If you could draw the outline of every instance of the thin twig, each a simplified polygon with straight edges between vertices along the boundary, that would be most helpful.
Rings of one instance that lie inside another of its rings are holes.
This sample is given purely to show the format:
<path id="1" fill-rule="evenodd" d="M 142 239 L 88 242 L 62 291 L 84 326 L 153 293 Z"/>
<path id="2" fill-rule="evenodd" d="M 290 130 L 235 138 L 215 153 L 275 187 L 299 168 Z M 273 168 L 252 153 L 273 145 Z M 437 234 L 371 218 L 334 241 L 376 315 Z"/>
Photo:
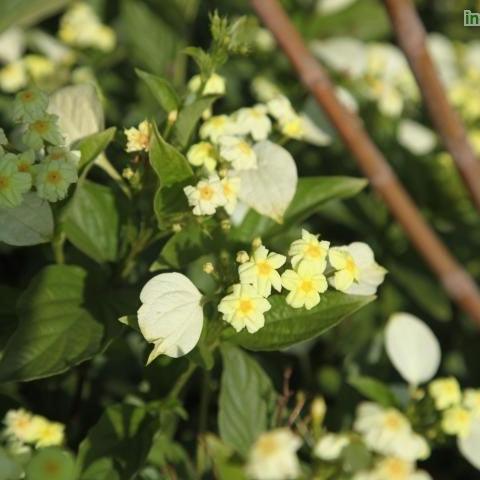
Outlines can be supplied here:
<path id="1" fill-rule="evenodd" d="M 416 79 L 432 121 L 442 140 L 446 149 L 450 152 L 476 207 L 480 212 L 480 163 L 477 159 L 473 148 L 469 140 L 464 126 L 459 116 L 449 103 L 445 89 L 433 63 L 426 44 L 426 32 L 411 0 L 384 0 L 399 44 L 405 54 Z"/>
<path id="2" fill-rule="evenodd" d="M 427 224 L 411 198 L 399 181 L 383 155 L 367 134 L 358 116 L 348 110 L 338 101 L 332 84 L 326 73 L 304 44 L 302 39 L 277 0 L 250 0 L 253 7 L 259 16 L 274 35 L 283 50 L 290 60 L 304 85 L 308 88 L 327 115 L 348 148 L 356 159 L 360 167 L 408 235 L 416 248 L 436 274 L 451 298 L 480 326 L 480 294 L 476 285 L 471 277 L 454 258 L 432 229 Z"/>

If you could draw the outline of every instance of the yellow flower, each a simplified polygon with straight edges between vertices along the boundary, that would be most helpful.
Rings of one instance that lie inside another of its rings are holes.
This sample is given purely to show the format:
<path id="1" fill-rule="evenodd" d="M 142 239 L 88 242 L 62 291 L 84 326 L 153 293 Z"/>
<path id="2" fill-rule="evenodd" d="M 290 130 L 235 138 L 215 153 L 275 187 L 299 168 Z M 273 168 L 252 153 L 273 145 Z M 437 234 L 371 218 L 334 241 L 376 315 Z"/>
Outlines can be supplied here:
<path id="1" fill-rule="evenodd" d="M 16 410 L 9 410 L 6 415 L 4 420 L 5 428 L 5 433 L 10 436 L 22 442 L 29 442 L 32 437 L 33 428 L 32 427 L 32 415 L 24 409 L 20 409 Z"/>
<path id="2" fill-rule="evenodd" d="M 61 445 L 64 440 L 64 433 L 65 427 L 63 424 L 49 421 L 45 418 L 41 416 L 35 415 L 32 419 L 32 425 L 33 435 L 30 441 L 38 448 Z"/>
<path id="3" fill-rule="evenodd" d="M 201 138 L 205 139 L 209 138 L 212 142 L 216 143 L 222 135 L 231 135 L 235 134 L 236 129 L 235 124 L 229 116 L 225 115 L 219 115 L 209 118 L 201 127 L 199 133 Z"/>
<path id="4" fill-rule="evenodd" d="M 318 235 L 313 235 L 304 229 L 302 232 L 302 238 L 293 242 L 290 247 L 288 254 L 292 257 L 291 262 L 293 267 L 296 268 L 300 262 L 305 261 L 311 262 L 316 264 L 321 272 L 325 271 L 326 263 L 326 259 L 330 243 L 326 241 L 318 241 Z"/>
<path id="5" fill-rule="evenodd" d="M 415 470 L 415 464 L 396 457 L 387 457 L 378 461 L 373 471 L 371 476 L 365 477 L 369 480 L 371 479 L 386 480 L 432 480 L 429 474 L 421 470 Z"/>
<path id="6" fill-rule="evenodd" d="M 295 308 L 300 308 L 305 307 L 308 311 L 320 303 L 320 294 L 326 291 L 328 287 L 327 281 L 318 264 L 311 262 L 306 262 L 302 261 L 296 270 L 288 270 L 283 273 L 281 278 L 283 287 L 290 291 L 286 298 L 286 303 Z"/>
<path id="7" fill-rule="evenodd" d="M 280 129 L 281 133 L 287 137 L 299 140 L 304 137 L 305 131 L 301 117 L 297 116 L 286 119 L 286 121 L 280 121 Z"/>
<path id="8" fill-rule="evenodd" d="M 211 143 L 207 142 L 200 142 L 191 146 L 187 153 L 187 158 L 190 163 L 194 166 L 200 167 L 201 166 L 205 166 L 206 169 L 211 172 L 215 169 L 217 163 L 217 159 L 215 149 Z"/>
<path id="9" fill-rule="evenodd" d="M 8 93 L 15 92 L 26 86 L 28 82 L 28 78 L 26 70 L 24 63 L 20 60 L 8 63 L 5 67 L 0 69 L 0 89 Z"/>
<path id="10" fill-rule="evenodd" d="M 345 247 L 334 247 L 329 250 L 329 262 L 336 271 L 331 282 L 336 289 L 345 292 L 351 287 L 353 283 L 359 280 L 359 269 L 353 257 Z"/>
<path id="11" fill-rule="evenodd" d="M 230 162 L 235 170 L 248 170 L 257 168 L 257 155 L 249 143 L 241 138 L 233 136 L 224 136 L 219 139 L 220 147 L 220 154 L 226 161 Z"/>
<path id="12" fill-rule="evenodd" d="M 465 408 L 461 407 L 453 407 L 448 409 L 444 412 L 441 425 L 444 432 L 451 435 L 457 435 L 464 438 L 469 434 L 472 420 L 472 413 Z"/>
<path id="13" fill-rule="evenodd" d="M 246 327 L 249 333 L 253 333 L 263 327 L 265 322 L 264 313 L 272 308 L 270 304 L 253 286 L 244 284 L 237 284 L 233 286 L 233 292 L 222 299 L 218 307 L 219 312 L 223 313 L 223 319 L 232 325 L 237 332 Z"/>
<path id="14" fill-rule="evenodd" d="M 132 127 L 123 131 L 127 137 L 127 142 L 126 151 L 129 152 L 141 151 L 143 150 L 147 152 L 149 151 L 150 138 L 151 132 L 151 126 L 147 120 L 143 120 L 138 126 L 138 128 Z"/>
<path id="15" fill-rule="evenodd" d="M 461 390 L 457 380 L 452 377 L 447 378 L 441 378 L 431 382 L 428 388 L 429 394 L 433 399 L 438 410 L 444 410 L 450 407 L 456 406 L 460 404 L 462 397 Z"/>
<path id="16" fill-rule="evenodd" d="M 480 389 L 465 389 L 464 394 L 464 405 L 467 409 L 471 411 L 474 416 L 480 416 Z"/>
<path id="17" fill-rule="evenodd" d="M 54 75 L 56 70 L 56 66 L 54 62 L 45 56 L 32 54 L 25 56 L 24 61 L 28 72 L 35 81 L 41 80 L 47 77 Z"/>
<path id="18" fill-rule="evenodd" d="M 184 192 L 187 197 L 189 205 L 194 207 L 193 212 L 194 215 L 213 215 L 218 207 L 225 205 L 226 201 L 222 184 L 218 176 L 214 175 L 208 179 L 199 181 L 196 186 L 189 185 L 184 188 Z"/>
<path id="19" fill-rule="evenodd" d="M 262 296 L 267 297 L 271 294 L 272 285 L 275 290 L 280 291 L 282 284 L 280 275 L 277 271 L 286 261 L 286 257 L 282 255 L 273 252 L 269 252 L 264 246 L 259 246 L 254 252 L 250 260 L 239 266 L 239 274 L 241 283 L 245 283 L 253 285 Z"/>

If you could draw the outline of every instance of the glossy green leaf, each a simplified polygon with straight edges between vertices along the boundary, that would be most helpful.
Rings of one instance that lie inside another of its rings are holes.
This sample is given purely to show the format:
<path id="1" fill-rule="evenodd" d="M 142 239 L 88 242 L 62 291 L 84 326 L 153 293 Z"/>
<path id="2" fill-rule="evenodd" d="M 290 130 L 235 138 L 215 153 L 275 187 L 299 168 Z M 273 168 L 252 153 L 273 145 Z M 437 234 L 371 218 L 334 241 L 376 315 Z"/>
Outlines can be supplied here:
<path id="1" fill-rule="evenodd" d="M 311 310 L 302 309 L 295 309 L 286 304 L 285 296 L 277 295 L 269 297 L 272 308 L 265 314 L 265 326 L 254 334 L 250 334 L 245 330 L 231 337 L 231 341 L 251 350 L 276 350 L 288 347 L 299 342 L 314 338 L 336 325 L 342 320 L 374 300 L 375 297 L 358 296 L 348 295 L 329 289 L 321 298 L 321 302 Z"/>
<path id="2" fill-rule="evenodd" d="M 182 149 L 187 146 L 200 119 L 204 111 L 210 108 L 214 101 L 219 97 L 212 95 L 201 97 L 190 104 L 183 107 L 180 111 L 176 122 L 174 126 L 174 135 L 177 142 Z"/>
<path id="3" fill-rule="evenodd" d="M 392 406 L 396 404 L 396 400 L 394 395 L 387 385 L 384 384 L 377 379 L 365 376 L 357 376 L 349 378 L 348 383 L 366 398 L 387 407 Z"/>
<path id="4" fill-rule="evenodd" d="M 79 250 L 100 263 L 109 261 L 113 261 L 117 258 L 119 221 L 119 215 L 114 194 L 110 188 L 86 180 L 76 191 L 63 218 L 62 229 L 66 233 L 68 240 L 74 244 Z"/>
<path id="5" fill-rule="evenodd" d="M 274 392 L 272 384 L 269 378 L 258 364 L 252 357 L 241 350 L 232 346 L 224 346 L 222 350 L 223 368 L 219 401 L 219 410 L 218 419 L 220 436 L 224 442 L 234 448 L 243 455 L 247 455 L 251 446 L 260 434 L 267 429 L 269 408 L 274 397 Z"/>
<path id="6" fill-rule="evenodd" d="M 89 165 L 106 149 L 113 139 L 116 131 L 116 127 L 112 127 L 98 133 L 94 133 L 76 142 L 72 148 L 80 150 L 81 156 L 79 168 L 85 167 Z"/>
<path id="7" fill-rule="evenodd" d="M 119 404 L 107 408 L 98 422 L 90 431 L 80 445 L 77 462 L 79 469 L 83 472 L 91 471 L 93 465 L 98 465 L 99 460 L 106 458 L 112 459 L 114 470 L 122 480 L 135 479 L 139 469 L 143 467 L 153 441 L 154 435 L 158 428 L 158 421 L 146 408 L 123 404 Z M 80 478 L 94 478 L 90 476 Z"/>
<path id="8" fill-rule="evenodd" d="M 235 230 L 234 236 L 244 241 L 251 241 L 252 238 L 259 236 L 266 238 L 281 234 L 293 225 L 300 223 L 318 210 L 325 203 L 332 200 L 347 198 L 355 195 L 361 191 L 367 184 L 366 180 L 350 177 L 304 177 L 299 179 L 295 195 L 284 215 L 283 223 L 279 224 L 271 220 L 261 216 L 253 210 L 250 210 L 243 221 Z"/>
<path id="9" fill-rule="evenodd" d="M 137 74 L 147 85 L 153 95 L 165 112 L 170 112 L 178 109 L 180 102 L 175 90 L 170 83 L 170 82 L 163 78 L 143 71 L 139 69 L 135 69 Z"/>
<path id="10" fill-rule="evenodd" d="M 55 447 L 49 447 L 36 451 L 26 467 L 26 478 L 30 480 L 74 480 L 77 478 L 75 464 L 72 454 L 65 450 Z"/>
<path id="11" fill-rule="evenodd" d="M 53 233 L 54 225 L 52 212 L 49 203 L 41 199 L 34 192 L 30 192 L 25 195 L 23 203 L 19 206 L 15 208 L 0 208 L 0 242 L 15 246 L 31 246 L 47 242 L 51 240 Z"/>
<path id="12" fill-rule="evenodd" d="M 75 266 L 54 265 L 46 267 L 36 275 L 18 301 L 19 326 L 7 344 L 3 356 L 0 361 L 0 381 L 26 381 L 58 374 L 91 357 L 100 349 L 104 328 L 82 307 L 86 274 L 85 270 Z"/>

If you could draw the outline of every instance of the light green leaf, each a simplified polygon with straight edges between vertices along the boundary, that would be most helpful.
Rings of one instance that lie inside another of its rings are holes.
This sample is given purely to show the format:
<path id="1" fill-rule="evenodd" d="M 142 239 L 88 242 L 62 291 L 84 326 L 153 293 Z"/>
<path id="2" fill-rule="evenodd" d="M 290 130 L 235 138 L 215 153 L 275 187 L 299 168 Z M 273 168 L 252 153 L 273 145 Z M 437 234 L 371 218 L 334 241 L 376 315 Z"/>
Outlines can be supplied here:
<path id="1" fill-rule="evenodd" d="M 50 447 L 41 449 L 36 451 L 26 467 L 26 478 L 33 480 L 75 480 L 77 476 L 74 459 L 71 453 L 63 449 L 56 447 Z"/>
<path id="2" fill-rule="evenodd" d="M 269 408 L 274 397 L 274 392 L 272 384 L 269 378 L 255 360 L 240 349 L 230 346 L 222 347 L 223 369 L 219 402 L 219 414 L 218 418 L 220 435 L 223 441 L 245 456 L 254 442 L 261 433 L 267 429 Z"/>
<path id="3" fill-rule="evenodd" d="M 1 0 L 0 32 L 15 25 L 21 25 L 26 26 L 37 22 L 55 13 L 68 4 L 71 0 Z"/>
<path id="4" fill-rule="evenodd" d="M 60 89 L 51 96 L 47 112 L 57 115 L 60 129 L 66 140 L 67 146 L 80 139 L 98 132 L 104 128 L 104 118 L 103 107 L 97 93 L 96 89 L 90 84 L 78 84 L 80 85 L 67 86 Z"/>
<path id="5" fill-rule="evenodd" d="M 231 341 L 251 350 L 276 350 L 288 347 L 296 343 L 313 338 L 323 333 L 344 319 L 372 301 L 376 297 L 356 296 L 344 294 L 330 289 L 321 298 L 321 302 L 315 307 L 310 310 L 303 309 L 295 309 L 287 305 L 284 296 L 276 295 L 269 297 L 272 308 L 265 314 L 265 326 L 253 335 L 245 330 L 231 337 Z"/>
<path id="6" fill-rule="evenodd" d="M 0 480 L 15 480 L 20 479 L 24 477 L 24 472 L 22 467 L 17 463 L 14 460 L 3 448 L 0 448 Z"/>
<path id="7" fill-rule="evenodd" d="M 62 228 L 68 238 L 78 249 L 98 262 L 114 261 L 117 257 L 118 243 L 119 217 L 114 194 L 111 188 L 88 181 L 86 181 L 77 190 L 63 218 Z"/>
<path id="8" fill-rule="evenodd" d="M 200 119 L 203 112 L 209 108 L 218 97 L 219 96 L 210 95 L 201 97 L 192 103 L 185 106 L 179 112 L 177 120 L 174 126 L 174 136 L 181 149 L 187 146 Z"/>
<path id="9" fill-rule="evenodd" d="M 7 344 L 4 355 L 0 361 L 0 381 L 28 381 L 57 374 L 93 356 L 100 348 L 104 328 L 82 307 L 86 274 L 85 270 L 75 266 L 56 265 L 46 267 L 36 275 L 20 298 L 18 304 L 19 326 Z"/>
<path id="10" fill-rule="evenodd" d="M 350 177 L 308 177 L 300 178 L 297 185 L 297 190 L 294 197 L 284 215 L 283 223 L 279 224 L 265 217 L 263 217 L 253 210 L 250 210 L 241 224 L 235 231 L 235 237 L 244 241 L 248 241 L 257 236 L 268 238 L 280 234 L 288 229 L 295 224 L 299 224 L 311 215 L 315 213 L 322 205 L 329 201 L 353 196 L 360 192 L 367 184 L 366 180 Z"/>
<path id="11" fill-rule="evenodd" d="M 155 126 L 150 147 L 150 162 L 160 180 L 161 187 L 167 187 L 184 182 L 193 176 L 193 172 L 186 158 L 174 147 L 165 141 Z"/>
<path id="12" fill-rule="evenodd" d="M 143 71 L 139 69 L 135 69 L 137 74 L 148 86 L 153 95 L 165 112 L 170 112 L 178 109 L 180 102 L 178 97 L 172 85 L 165 79 L 160 77 Z"/>
<path id="13" fill-rule="evenodd" d="M 112 459 L 112 463 L 115 471 L 122 480 L 135 479 L 139 469 L 143 467 L 153 441 L 153 437 L 158 428 L 158 421 L 156 417 L 149 413 L 146 408 L 123 404 L 119 404 L 107 408 L 98 422 L 90 431 L 80 445 L 77 461 L 78 467 L 83 472 L 88 471 L 89 475 L 81 476 L 81 478 L 92 478 L 91 471 L 94 465 L 98 466 L 100 460 L 104 462 L 106 458 Z"/>
<path id="14" fill-rule="evenodd" d="M 116 131 L 114 126 L 103 131 L 89 135 L 76 142 L 72 148 L 80 150 L 81 154 L 79 168 L 85 167 L 91 164 L 108 146 L 114 138 Z"/>
<path id="15" fill-rule="evenodd" d="M 23 203 L 19 206 L 15 208 L 0 209 L 0 242 L 15 246 L 29 246 L 47 242 L 52 238 L 54 225 L 52 212 L 49 203 L 41 199 L 34 192 L 30 192 L 25 195 Z"/>
<path id="16" fill-rule="evenodd" d="M 366 376 L 356 376 L 348 379 L 348 383 L 360 393 L 367 398 L 386 407 L 393 406 L 397 403 L 394 395 L 387 385 L 374 378 Z"/>

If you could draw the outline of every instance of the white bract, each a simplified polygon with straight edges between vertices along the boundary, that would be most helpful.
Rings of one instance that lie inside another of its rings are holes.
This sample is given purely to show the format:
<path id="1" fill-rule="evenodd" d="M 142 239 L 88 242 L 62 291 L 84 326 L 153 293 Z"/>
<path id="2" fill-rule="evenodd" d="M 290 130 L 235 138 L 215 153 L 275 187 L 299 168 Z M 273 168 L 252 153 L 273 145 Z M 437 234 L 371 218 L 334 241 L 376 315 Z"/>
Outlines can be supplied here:
<path id="1" fill-rule="evenodd" d="M 253 446 L 250 452 L 246 469 L 248 477 L 255 480 L 292 480 L 296 478 L 300 475 L 300 464 L 296 454 L 302 443 L 301 439 L 295 435 L 288 429 L 282 428 L 261 434 Z"/>
<path id="2" fill-rule="evenodd" d="M 407 119 L 405 119 L 400 122 L 397 134 L 397 139 L 400 144 L 412 153 L 416 155 L 424 155 L 430 153 L 434 148 L 436 144 L 436 136 L 431 130 L 417 122 Z"/>
<path id="3" fill-rule="evenodd" d="M 388 356 L 393 365 L 400 374 L 410 385 L 417 385 L 426 382 L 432 379 L 436 373 L 439 367 L 441 358 L 441 352 L 439 342 L 431 330 L 426 324 L 416 317 L 407 313 L 396 313 L 391 316 L 387 325 L 385 333 L 385 345 Z"/>
<path id="4" fill-rule="evenodd" d="M 256 144 L 254 148 L 257 158 L 258 166 L 256 170 L 244 170 L 237 172 L 242 181 L 239 196 L 240 200 L 261 214 L 280 222 L 296 191 L 298 176 L 295 162 L 289 152 L 282 147 L 267 140 Z"/>
<path id="5" fill-rule="evenodd" d="M 470 427 L 470 431 L 468 435 L 464 437 L 459 437 L 457 443 L 458 443 L 458 447 L 461 453 L 476 469 L 480 470 L 480 419 L 476 418 L 478 419 L 473 420 Z"/>
<path id="6" fill-rule="evenodd" d="M 191 281 L 185 276 L 179 273 L 163 273 L 152 278 L 143 288 L 140 295 L 142 305 L 138 311 L 138 321 L 141 333 L 147 341 L 154 344 L 154 350 L 150 353 L 147 363 L 148 364 L 161 354 L 176 358 L 185 355 L 193 349 L 199 340 L 203 325 L 203 313 L 201 303 L 202 295 Z"/>

